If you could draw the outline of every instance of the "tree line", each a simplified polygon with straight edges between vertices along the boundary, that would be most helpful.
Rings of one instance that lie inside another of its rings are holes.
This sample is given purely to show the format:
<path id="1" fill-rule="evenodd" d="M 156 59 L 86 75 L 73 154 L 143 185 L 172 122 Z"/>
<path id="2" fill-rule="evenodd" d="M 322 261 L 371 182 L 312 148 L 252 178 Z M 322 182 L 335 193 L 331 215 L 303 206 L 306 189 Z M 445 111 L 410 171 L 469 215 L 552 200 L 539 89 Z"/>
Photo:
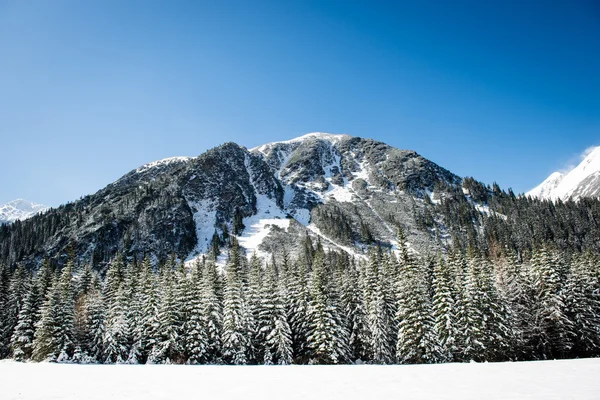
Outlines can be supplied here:
<path id="1" fill-rule="evenodd" d="M 367 258 L 351 259 L 347 254 L 325 251 L 320 241 L 308 243 L 295 261 L 285 251 L 265 262 L 254 254 L 248 260 L 233 236 L 224 267 L 217 264 L 214 259 L 199 259 L 187 265 L 172 258 L 154 264 L 149 257 L 139 261 L 116 257 L 101 275 L 88 265 L 77 265 L 73 256 L 60 270 L 46 259 L 35 274 L 24 268 L 0 267 L 0 359 L 86 363 L 262 364 L 415 363 L 527 360 L 600 356 L 600 261 L 590 253 L 570 257 L 548 247 L 536 247 L 527 261 L 509 251 L 492 261 L 474 249 L 450 251 L 447 256 L 425 257 L 410 253 L 401 234 L 396 253 L 373 246 Z"/>

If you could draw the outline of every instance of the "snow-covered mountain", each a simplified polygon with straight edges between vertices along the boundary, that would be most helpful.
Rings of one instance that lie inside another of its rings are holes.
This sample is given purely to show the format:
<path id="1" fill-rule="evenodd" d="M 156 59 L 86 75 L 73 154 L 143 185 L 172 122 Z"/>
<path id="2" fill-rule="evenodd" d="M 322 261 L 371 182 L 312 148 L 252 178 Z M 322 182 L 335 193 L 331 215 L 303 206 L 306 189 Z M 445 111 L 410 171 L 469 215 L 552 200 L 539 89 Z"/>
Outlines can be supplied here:
<path id="1" fill-rule="evenodd" d="M 0 241 L 0 254 L 8 254 L 7 262 L 38 260 L 46 254 L 62 254 L 69 243 L 76 244 L 78 254 L 96 264 L 106 262 L 119 251 L 142 256 L 150 252 L 160 259 L 174 253 L 180 258 L 190 260 L 207 253 L 224 238 L 234 235 L 247 254 L 254 252 L 264 255 L 280 251 L 283 246 L 291 252 L 301 247 L 303 239 L 320 237 L 325 247 L 360 256 L 373 243 L 395 248 L 399 226 L 405 230 L 410 247 L 417 250 L 438 246 L 449 237 L 441 221 L 430 214 L 431 202 L 440 202 L 440 189 L 461 195 L 461 178 L 410 150 L 400 150 L 375 140 L 336 134 L 312 133 L 291 140 L 269 143 L 249 150 L 235 143 L 226 143 L 197 157 L 177 157 L 157 161 L 135 169 L 96 193 L 35 218 L 19 232 L 6 231 L 7 241 Z M 10 244 L 10 235 L 33 235 L 35 244 L 21 250 Z"/>
<path id="2" fill-rule="evenodd" d="M 541 184 L 527 193 L 529 196 L 546 199 L 555 200 L 560 199 L 564 200 L 571 199 L 576 200 L 583 197 L 600 197 L 600 146 L 589 150 L 581 163 L 566 173 L 554 172 Z"/>
<path id="3" fill-rule="evenodd" d="M 47 209 L 48 207 L 22 199 L 17 199 L 0 206 L 0 224 L 7 223 L 11 223 L 17 220 L 24 220 L 34 215 Z"/>

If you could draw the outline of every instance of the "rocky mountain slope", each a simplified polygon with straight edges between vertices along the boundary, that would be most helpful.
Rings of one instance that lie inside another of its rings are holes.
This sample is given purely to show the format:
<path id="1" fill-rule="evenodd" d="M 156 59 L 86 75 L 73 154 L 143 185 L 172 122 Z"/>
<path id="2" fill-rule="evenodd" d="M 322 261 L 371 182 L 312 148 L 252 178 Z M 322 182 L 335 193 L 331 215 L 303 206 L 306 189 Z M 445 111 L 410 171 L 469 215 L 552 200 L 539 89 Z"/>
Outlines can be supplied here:
<path id="1" fill-rule="evenodd" d="M 527 193 L 529 196 L 545 199 L 555 200 L 559 199 L 566 200 L 570 199 L 577 200 L 584 197 L 591 197 L 596 198 L 600 197 L 600 146 L 592 149 L 578 166 L 565 173 L 555 172 L 548 177 L 545 181 L 538 186 Z"/>
<path id="2" fill-rule="evenodd" d="M 8 224 L 18 220 L 24 220 L 38 213 L 42 212 L 48 208 L 44 205 L 38 204 L 22 199 L 17 199 L 3 205 L 0 205 L 0 224 Z"/>
<path id="3" fill-rule="evenodd" d="M 248 253 L 256 251 L 263 256 L 284 246 L 292 253 L 306 237 L 320 237 L 326 247 L 345 251 L 358 256 L 372 243 L 394 248 L 399 226 L 406 231 L 410 245 L 417 251 L 439 245 L 444 240 L 443 223 L 436 232 L 418 229 L 415 217 L 435 198 L 436 186 L 460 187 L 462 179 L 412 151 L 397 149 L 377 141 L 344 135 L 313 133 L 291 140 L 266 144 L 250 150 L 234 143 L 227 143 L 196 157 L 178 157 L 153 162 L 130 172 L 97 193 L 0 230 L 0 258 L 10 263 L 20 262 L 33 263 L 45 255 L 65 255 L 70 244 L 82 258 L 101 265 L 119 252 L 139 256 L 150 253 L 159 259 L 174 252 L 179 258 L 190 260 L 223 244 L 233 233 Z M 15 242 L 27 244 L 16 247 Z"/>

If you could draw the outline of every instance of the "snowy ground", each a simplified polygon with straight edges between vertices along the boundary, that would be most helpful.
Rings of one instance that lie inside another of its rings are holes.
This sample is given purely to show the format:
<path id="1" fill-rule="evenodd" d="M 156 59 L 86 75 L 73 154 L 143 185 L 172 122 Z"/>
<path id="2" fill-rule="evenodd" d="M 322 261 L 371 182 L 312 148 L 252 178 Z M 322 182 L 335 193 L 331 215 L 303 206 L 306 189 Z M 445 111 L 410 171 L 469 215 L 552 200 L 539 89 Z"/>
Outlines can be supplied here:
<path id="1" fill-rule="evenodd" d="M 600 359 L 577 360 L 511 363 L 422 365 L 412 366 L 251 366 L 242 367 L 220 366 L 171 366 L 107 365 L 24 364 L 8 361 L 0 362 L 0 396 L 3 400 L 22 399 L 87 399 L 144 399 L 286 399 L 358 399 L 362 400 L 377 399 L 545 399 L 600 399 Z"/>

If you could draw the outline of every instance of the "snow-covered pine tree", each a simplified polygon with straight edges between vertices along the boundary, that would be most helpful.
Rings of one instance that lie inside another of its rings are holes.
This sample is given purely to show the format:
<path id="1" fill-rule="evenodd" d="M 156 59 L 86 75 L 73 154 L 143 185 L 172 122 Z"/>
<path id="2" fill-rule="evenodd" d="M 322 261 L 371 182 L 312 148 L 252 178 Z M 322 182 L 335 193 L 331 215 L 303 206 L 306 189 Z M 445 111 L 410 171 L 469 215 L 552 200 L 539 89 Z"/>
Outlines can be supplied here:
<path id="1" fill-rule="evenodd" d="M 534 297 L 533 324 L 534 330 L 532 334 L 534 355 L 539 358 L 546 359 L 565 357 L 571 349 L 572 343 L 570 332 L 572 332 L 572 323 L 565 313 L 565 307 L 560 274 L 561 267 L 558 262 L 557 256 L 544 246 L 540 249 L 534 250 L 531 260 L 532 285 Z"/>
<path id="2" fill-rule="evenodd" d="M 369 343 L 370 333 L 368 327 L 366 307 L 364 300 L 362 286 L 359 273 L 356 268 L 354 262 L 351 262 L 343 279 L 343 287 L 342 298 L 343 312 L 347 318 L 349 336 L 350 358 L 353 361 L 367 361 L 369 357 Z"/>
<path id="3" fill-rule="evenodd" d="M 467 263 L 465 257 L 460 250 L 454 249 L 448 254 L 447 264 L 452 276 L 454 277 L 454 307 L 457 327 L 456 345 L 458 353 L 453 356 L 454 360 L 458 362 L 466 361 L 470 361 L 469 355 L 471 351 L 471 338 L 472 323 L 469 311 L 469 303 L 466 288 L 466 277 Z"/>
<path id="4" fill-rule="evenodd" d="M 125 275 L 122 287 L 125 293 L 123 294 L 127 297 L 126 318 L 128 322 L 128 329 L 127 333 L 129 353 L 126 362 L 130 364 L 139 364 L 143 359 L 143 322 L 143 309 L 142 294 L 140 289 L 142 285 L 142 272 L 141 265 L 136 262 L 129 262 L 125 270 Z"/>
<path id="5" fill-rule="evenodd" d="M 309 331 L 308 312 L 309 297 L 308 284 L 308 266 L 305 258 L 302 258 L 290 267 L 290 275 L 287 281 L 287 301 L 288 319 L 292 335 L 292 341 L 293 355 L 295 360 L 300 363 L 308 362 L 310 354 L 309 355 L 307 339 Z"/>
<path id="6" fill-rule="evenodd" d="M 88 340 L 90 335 L 88 326 L 89 318 L 88 314 L 89 310 L 89 295 L 92 291 L 100 289 L 99 284 L 99 278 L 92 270 L 90 264 L 83 264 L 78 269 L 73 283 L 74 293 L 74 323 L 75 353 L 73 361 L 86 363 L 92 360 L 89 354 L 89 344 Z"/>
<path id="7" fill-rule="evenodd" d="M 32 355 L 32 359 L 36 361 L 55 361 L 59 354 L 61 346 L 58 335 L 62 321 L 59 320 L 58 313 L 58 309 L 60 306 L 61 297 L 60 295 L 58 277 L 55 277 L 52 284 L 48 289 L 45 299 L 40 309 L 40 318 L 35 324 L 35 330 Z"/>
<path id="8" fill-rule="evenodd" d="M 176 271 L 176 281 L 175 292 L 177 307 L 179 311 L 179 321 L 180 325 L 179 330 L 179 338 L 178 343 L 180 350 L 179 362 L 184 363 L 189 363 L 188 345 L 187 341 L 188 339 L 187 328 L 190 322 L 192 302 L 194 301 L 193 284 L 193 277 L 194 273 L 193 268 L 189 275 L 184 261 L 179 261 Z"/>
<path id="9" fill-rule="evenodd" d="M 439 362 L 441 358 L 433 328 L 434 324 L 424 268 L 418 264 L 410 255 L 401 266 L 397 282 L 397 293 L 398 303 L 396 317 L 398 328 L 396 347 L 396 358 L 399 363 L 432 363 Z"/>
<path id="10" fill-rule="evenodd" d="M 287 314 L 284 305 L 284 300 L 281 295 L 274 262 L 266 266 L 264 285 L 262 285 L 261 300 L 261 305 L 258 318 L 258 336 L 264 349 L 261 354 L 263 358 L 260 361 L 265 364 L 290 364 L 292 361 L 292 347 L 291 330 L 287 318 Z"/>
<path id="11" fill-rule="evenodd" d="M 393 341 L 393 316 L 389 314 L 390 308 L 386 302 L 385 280 L 383 270 L 380 265 L 380 256 L 376 251 L 371 251 L 369 262 L 367 268 L 366 275 L 365 292 L 364 296 L 367 302 L 367 315 L 368 329 L 370 333 L 369 343 L 370 347 L 370 358 L 372 362 L 380 364 L 386 364 L 394 362 L 394 353 L 392 345 Z"/>
<path id="12" fill-rule="evenodd" d="M 37 319 L 37 306 L 39 302 L 38 287 L 33 281 L 29 288 L 18 316 L 18 322 L 11 339 L 11 345 L 14 359 L 18 361 L 24 361 L 30 359 L 33 349 L 33 343 L 35 331 L 35 322 Z"/>
<path id="13" fill-rule="evenodd" d="M 9 319 L 10 321 L 7 305 L 8 301 L 10 277 L 11 275 L 10 271 L 7 265 L 0 263 L 0 359 L 8 356 L 9 354 L 10 338 L 7 333 L 9 329 Z"/>
<path id="14" fill-rule="evenodd" d="M 311 281 L 310 300 L 308 307 L 308 319 L 309 331 L 307 339 L 307 344 L 310 350 L 310 362 L 314 364 L 336 364 L 345 362 L 348 356 L 347 345 L 345 342 L 343 327 L 340 323 L 341 318 L 337 315 L 339 307 L 334 301 L 331 295 L 330 290 L 325 262 L 325 255 L 321 247 L 318 244 L 313 261 L 313 268 Z"/>
<path id="15" fill-rule="evenodd" d="M 222 350 L 223 359 L 227 364 L 240 365 L 245 364 L 249 362 L 248 354 L 250 346 L 247 312 L 243 290 L 243 284 L 241 274 L 240 250 L 236 240 L 233 237 L 231 253 L 227 262 L 226 277 L 226 282 L 224 290 L 223 317 Z"/>
<path id="16" fill-rule="evenodd" d="M 104 360 L 104 350 L 105 320 L 105 305 L 100 287 L 90 289 L 87 298 L 87 351 L 91 362 L 95 362 L 102 363 Z"/>
<path id="17" fill-rule="evenodd" d="M 117 296 L 121 286 L 124 282 L 125 266 L 123 257 L 120 253 L 109 265 L 105 278 L 104 291 L 104 299 L 108 308 L 110 308 Z"/>
<path id="18" fill-rule="evenodd" d="M 598 262 L 592 254 L 588 254 L 575 258 L 571 263 L 571 269 L 562 291 L 565 302 L 565 313 L 571 322 L 571 330 L 570 335 L 573 345 L 571 352 L 571 357 L 592 357 L 600 354 L 600 296 L 597 269 Z"/>
<path id="19" fill-rule="evenodd" d="M 178 275 L 175 269 L 175 261 L 173 256 L 162 270 L 160 286 L 160 301 L 158 309 L 158 319 L 157 342 L 151 352 L 149 359 L 151 363 L 181 363 L 183 350 L 180 335 L 182 324 L 181 311 L 179 308 L 180 303 L 177 298 L 177 293 Z"/>
<path id="20" fill-rule="evenodd" d="M 29 287 L 31 277 L 23 267 L 19 266 L 12 273 L 8 283 L 7 297 L 2 309 L 2 322 L 0 325 L 0 358 L 10 357 L 11 352 L 11 339 L 18 322 L 20 312 Z"/>
<path id="21" fill-rule="evenodd" d="M 453 362 L 458 351 L 456 339 L 459 335 L 459 329 L 456 318 L 455 311 L 455 279 L 448 265 L 442 257 L 434 265 L 433 289 L 432 310 L 434 322 L 434 331 L 438 338 L 438 343 L 440 347 L 440 356 L 442 361 Z"/>
<path id="22" fill-rule="evenodd" d="M 531 349 L 528 339 L 532 330 L 532 318 L 531 313 L 533 308 L 533 301 L 531 285 L 527 275 L 524 270 L 522 264 L 515 253 L 509 251 L 505 258 L 496 263 L 496 282 L 500 296 L 507 308 L 507 318 L 512 334 L 509 345 L 511 350 L 507 352 L 506 356 L 511 359 L 522 360 L 530 359 Z"/>
<path id="23" fill-rule="evenodd" d="M 139 299 L 141 311 L 140 334 L 140 339 L 139 350 L 140 356 L 138 361 L 141 363 L 146 363 L 152 350 L 158 342 L 158 331 L 159 327 L 158 316 L 159 299 L 157 278 L 155 274 L 149 258 L 145 257 L 141 266 L 139 287 L 140 287 Z"/>
<path id="24" fill-rule="evenodd" d="M 39 319 L 40 315 L 39 315 L 41 306 L 44 301 L 49 290 L 53 283 L 55 276 L 55 272 L 48 258 L 44 258 L 40 268 L 37 272 L 35 276 L 35 284 L 37 285 L 38 289 L 37 320 Z"/>
<path id="25" fill-rule="evenodd" d="M 209 260 L 206 264 L 203 274 L 202 281 L 202 313 L 203 323 L 206 329 L 207 349 L 207 363 L 217 364 L 222 362 L 222 345 L 223 323 L 223 306 L 219 291 L 220 284 L 220 280 L 216 265 L 214 260 Z"/>
<path id="26" fill-rule="evenodd" d="M 34 340 L 32 358 L 37 361 L 67 361 L 73 354 L 75 350 L 74 325 L 74 291 L 72 281 L 73 262 L 69 261 L 63 269 L 59 277 L 49 290 L 45 301 L 42 307 L 40 319 L 36 325 L 36 330 Z"/>
<path id="27" fill-rule="evenodd" d="M 476 254 L 470 254 L 466 285 L 467 297 L 471 322 L 470 340 L 471 346 L 470 358 L 477 361 L 500 361 L 508 358 L 512 336 L 512 331 L 508 319 L 507 308 L 497 292 L 489 262 Z"/>
<path id="28" fill-rule="evenodd" d="M 198 258 L 194 264 L 190 278 L 188 281 L 189 284 L 185 286 L 187 292 L 185 296 L 187 307 L 187 320 L 184 334 L 186 338 L 186 353 L 189 364 L 200 364 L 208 362 L 208 336 L 206 330 L 205 319 L 203 313 L 204 308 L 203 299 L 202 262 Z"/>
<path id="29" fill-rule="evenodd" d="M 129 359 L 130 351 L 130 339 L 131 325 L 128 318 L 129 300 L 130 300 L 128 291 L 123 283 L 118 289 L 114 297 L 107 305 L 107 310 L 104 339 L 103 344 L 105 361 L 109 363 L 125 363 Z"/>
<path id="30" fill-rule="evenodd" d="M 264 300 L 263 295 L 263 282 L 264 278 L 263 269 L 261 265 L 261 260 L 254 252 L 250 258 L 248 278 L 248 284 L 246 290 L 246 296 L 248 312 L 251 317 L 251 323 L 249 328 L 250 338 L 253 350 L 252 355 L 252 363 L 262 363 L 264 358 L 265 344 L 265 337 L 261 333 L 261 317 L 263 304 Z"/>

